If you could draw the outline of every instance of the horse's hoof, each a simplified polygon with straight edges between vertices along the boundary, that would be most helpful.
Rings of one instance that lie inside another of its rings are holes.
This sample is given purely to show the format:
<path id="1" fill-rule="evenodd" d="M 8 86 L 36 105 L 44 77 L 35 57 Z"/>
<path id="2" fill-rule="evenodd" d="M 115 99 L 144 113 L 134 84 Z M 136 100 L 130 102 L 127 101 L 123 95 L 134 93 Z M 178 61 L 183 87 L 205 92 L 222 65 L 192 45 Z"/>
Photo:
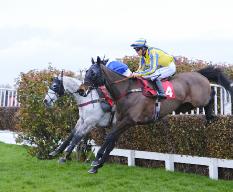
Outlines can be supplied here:
<path id="1" fill-rule="evenodd" d="M 66 159 L 64 158 L 60 158 L 58 161 L 59 164 L 64 164 L 66 161 Z"/>
<path id="2" fill-rule="evenodd" d="M 92 167 L 96 167 L 96 166 L 100 165 L 99 162 L 100 161 L 94 161 L 96 160 L 92 161 L 91 165 Z"/>
<path id="3" fill-rule="evenodd" d="M 52 151 L 54 152 L 49 153 L 49 156 L 54 157 L 58 154 L 56 151 Z"/>
<path id="4" fill-rule="evenodd" d="M 94 167 L 93 167 L 87 172 L 91 174 L 96 174 L 98 171 L 98 169 Z"/>

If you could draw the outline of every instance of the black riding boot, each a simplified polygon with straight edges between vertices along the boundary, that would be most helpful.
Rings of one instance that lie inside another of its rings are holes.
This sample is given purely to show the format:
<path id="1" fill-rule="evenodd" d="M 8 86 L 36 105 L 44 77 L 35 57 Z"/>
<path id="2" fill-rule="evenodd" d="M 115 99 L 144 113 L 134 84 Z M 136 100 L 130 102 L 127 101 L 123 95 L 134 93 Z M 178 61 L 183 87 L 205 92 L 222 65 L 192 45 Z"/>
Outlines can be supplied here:
<path id="1" fill-rule="evenodd" d="M 163 88 L 162 83 L 159 79 L 156 79 L 152 82 L 155 82 L 156 88 L 157 86 L 158 95 L 157 95 L 159 100 L 166 99 L 167 97 L 165 93 Z"/>

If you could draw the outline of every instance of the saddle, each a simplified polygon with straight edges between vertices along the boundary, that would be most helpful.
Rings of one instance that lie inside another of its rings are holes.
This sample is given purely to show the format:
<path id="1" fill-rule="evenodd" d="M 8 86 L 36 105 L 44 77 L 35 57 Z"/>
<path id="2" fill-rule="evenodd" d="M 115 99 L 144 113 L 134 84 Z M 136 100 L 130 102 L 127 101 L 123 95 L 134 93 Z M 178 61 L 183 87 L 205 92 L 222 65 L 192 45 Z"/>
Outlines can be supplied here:
<path id="1" fill-rule="evenodd" d="M 101 86 L 97 88 L 97 92 L 101 100 L 100 103 L 101 107 L 104 112 L 112 112 L 113 102 L 113 101 L 110 95 L 105 86 Z"/>
<path id="2" fill-rule="evenodd" d="M 156 84 L 150 80 L 149 81 L 146 79 L 140 77 L 136 79 L 138 80 L 138 82 L 142 87 L 142 91 L 143 95 L 147 97 L 151 97 L 155 98 L 158 93 L 156 89 L 154 88 L 157 87 L 153 84 Z M 173 99 L 175 98 L 175 94 L 172 83 L 170 81 L 171 78 L 167 78 L 162 80 L 162 84 L 164 89 L 165 94 L 167 95 L 167 99 Z"/>

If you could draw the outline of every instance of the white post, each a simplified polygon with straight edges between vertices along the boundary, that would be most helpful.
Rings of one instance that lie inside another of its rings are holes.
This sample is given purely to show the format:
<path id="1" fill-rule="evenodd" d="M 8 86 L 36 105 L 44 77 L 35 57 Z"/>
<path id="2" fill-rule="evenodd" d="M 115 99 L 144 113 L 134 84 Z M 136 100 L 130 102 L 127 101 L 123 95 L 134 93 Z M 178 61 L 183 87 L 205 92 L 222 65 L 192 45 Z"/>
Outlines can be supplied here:
<path id="1" fill-rule="evenodd" d="M 129 152 L 128 159 L 128 166 L 135 166 L 135 151 L 134 150 L 130 150 Z"/>
<path id="2" fill-rule="evenodd" d="M 167 154 L 167 158 L 168 157 L 165 161 L 165 167 L 167 171 L 174 171 L 174 159 L 172 154 Z"/>
<path id="3" fill-rule="evenodd" d="M 209 169 L 209 176 L 212 180 L 213 179 L 217 180 L 218 178 L 218 172 L 217 159 L 213 158 L 212 158 L 210 162 Z"/>
<path id="4" fill-rule="evenodd" d="M 214 100 L 214 111 L 216 116 L 218 113 L 217 107 L 218 103 L 217 100 L 217 96 L 218 92 L 217 91 L 217 87 L 214 87 L 214 90 L 216 94 L 215 93 Z"/>
<path id="5" fill-rule="evenodd" d="M 224 115 L 231 115 L 232 114 L 231 110 L 232 111 L 231 99 L 231 95 L 224 89 L 224 100 L 223 105 L 224 111 Z"/>

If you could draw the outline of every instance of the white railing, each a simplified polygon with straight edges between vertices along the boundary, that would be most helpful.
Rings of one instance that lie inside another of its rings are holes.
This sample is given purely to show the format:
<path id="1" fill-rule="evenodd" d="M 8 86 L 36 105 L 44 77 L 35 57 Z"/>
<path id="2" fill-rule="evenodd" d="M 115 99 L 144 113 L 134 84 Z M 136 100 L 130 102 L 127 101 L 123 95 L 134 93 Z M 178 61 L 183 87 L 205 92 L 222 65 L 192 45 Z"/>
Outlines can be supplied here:
<path id="1" fill-rule="evenodd" d="M 20 104 L 18 103 L 17 98 L 17 91 L 15 89 L 1 88 L 0 89 L 0 107 L 19 107 Z"/>
<path id="2" fill-rule="evenodd" d="M 113 156 L 118 156 L 127 157 L 128 161 L 128 166 L 135 166 L 135 160 L 136 158 L 141 159 L 156 160 L 165 162 L 165 169 L 169 171 L 174 171 L 175 163 L 193 164 L 197 165 L 201 165 L 208 166 L 209 168 L 209 177 L 212 179 L 218 179 L 218 167 L 225 168 L 229 168 L 233 169 L 233 160 L 220 159 L 203 157 L 184 155 L 170 154 L 153 152 L 141 151 L 134 150 L 118 149 L 113 149 L 113 151 L 109 154 Z M 95 154 L 96 155 L 100 147 L 98 146 L 93 146 L 93 150 Z"/>
<path id="3" fill-rule="evenodd" d="M 232 115 L 232 107 L 231 96 L 229 92 L 223 87 L 219 85 L 213 84 L 210 85 L 214 88 L 214 89 L 216 93 L 214 99 L 214 111 L 217 116 L 217 114 L 224 115 Z M 218 104 L 219 104 L 220 108 L 218 110 Z"/>

